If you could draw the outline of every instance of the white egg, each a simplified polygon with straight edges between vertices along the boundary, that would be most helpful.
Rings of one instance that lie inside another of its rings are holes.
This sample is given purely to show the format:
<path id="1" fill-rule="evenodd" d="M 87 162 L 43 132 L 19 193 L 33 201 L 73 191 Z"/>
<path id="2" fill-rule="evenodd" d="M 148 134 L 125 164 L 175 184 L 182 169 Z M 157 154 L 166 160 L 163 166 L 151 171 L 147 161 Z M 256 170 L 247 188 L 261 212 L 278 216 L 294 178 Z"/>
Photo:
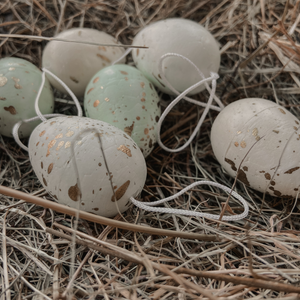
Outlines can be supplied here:
<path id="1" fill-rule="evenodd" d="M 156 141 L 156 128 L 160 115 L 159 98 L 153 86 L 138 69 L 124 64 L 115 65 L 107 67 L 98 72 L 93 76 L 86 89 L 84 101 L 84 105 L 86 116 L 106 122 L 123 130 L 137 143 L 145 157 L 149 155 L 153 148 Z"/>
<path id="2" fill-rule="evenodd" d="M 137 145 L 127 134 L 115 127 L 104 122 L 87 118 L 72 116 L 74 117 L 59 117 L 48 120 L 40 124 L 33 132 L 29 141 L 29 154 L 31 163 L 36 174 L 44 187 L 59 203 L 107 217 L 113 217 L 119 212 L 124 212 L 130 205 L 130 196 L 135 197 L 141 192 L 146 180 L 146 165 L 143 155 Z"/>
<path id="3" fill-rule="evenodd" d="M 81 43 L 77 43 L 57 41 L 50 41 L 44 49 L 42 60 L 43 67 L 49 70 L 61 79 L 73 92 L 78 97 L 83 97 L 85 89 L 92 76 L 101 69 L 109 65 L 120 57 L 121 57 L 124 52 L 123 47 L 112 47 L 98 46 Z M 73 41 L 88 42 L 117 45 L 118 43 L 114 37 L 104 32 L 88 28 L 74 28 L 72 29 L 66 30 L 57 35 L 56 38 Z M 61 92 L 66 92 L 64 88 L 54 79 L 50 76 L 48 76 L 51 84 Z M 125 62 L 125 58 L 120 61 L 120 63 Z"/>
<path id="4" fill-rule="evenodd" d="M 146 46 L 150 49 L 133 49 L 133 59 L 138 69 L 157 87 L 164 93 L 173 94 L 165 85 L 162 81 L 158 66 L 161 56 L 167 53 L 175 53 L 183 55 L 192 61 L 201 70 L 205 77 L 209 77 L 211 72 L 218 72 L 220 64 L 220 54 L 218 44 L 212 35 L 201 25 L 191 20 L 175 18 L 171 18 L 157 22 L 147 26 L 138 33 L 133 41 L 133 45 Z M 163 69 L 168 80 L 173 86 L 177 90 L 181 92 L 198 82 L 202 79 L 198 73 L 192 65 L 181 58 L 175 57 L 168 57 L 163 62 Z M 205 86 L 201 85 L 189 94 L 195 94 L 203 90 Z"/>
<path id="5" fill-rule="evenodd" d="M 12 137 L 12 130 L 14 125 L 18 122 L 36 116 L 34 105 L 38 90 L 39 90 L 42 79 L 42 72 L 33 64 L 23 59 L 12 57 L 0 59 L 0 134 L 5 136 Z M 49 114 L 53 112 L 54 108 L 54 99 L 52 89 L 48 80 L 46 79 L 40 98 L 39 105 L 40 111 L 44 114 Z M 39 121 L 28 123 L 23 123 L 20 128 L 19 133 L 22 138 L 29 136 L 34 128 L 41 122 Z"/>
<path id="6" fill-rule="evenodd" d="M 249 98 L 240 100 L 232 103 L 223 109 L 216 119 L 212 126 L 211 141 L 213 150 L 216 157 L 227 173 L 234 177 L 238 174 L 238 179 L 247 185 L 261 192 L 266 192 L 271 195 L 285 197 L 294 197 L 297 195 L 300 183 L 300 139 L 299 120 L 283 107 L 273 102 L 267 100 L 256 98 Z"/>

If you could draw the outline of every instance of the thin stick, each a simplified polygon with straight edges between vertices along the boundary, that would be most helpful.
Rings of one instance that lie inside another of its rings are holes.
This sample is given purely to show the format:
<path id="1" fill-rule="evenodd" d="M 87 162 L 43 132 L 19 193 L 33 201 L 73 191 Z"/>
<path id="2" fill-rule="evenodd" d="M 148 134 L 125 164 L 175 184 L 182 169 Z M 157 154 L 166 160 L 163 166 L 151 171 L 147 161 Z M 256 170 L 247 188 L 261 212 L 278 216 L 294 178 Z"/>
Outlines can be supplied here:
<path id="1" fill-rule="evenodd" d="M 78 211 L 77 209 L 73 208 L 48 200 L 19 191 L 6 187 L 0 185 L 0 193 L 4 194 L 4 195 L 24 200 L 25 201 L 31 203 L 62 213 L 74 216 L 78 213 L 79 218 L 83 219 L 100 224 L 105 225 L 111 226 L 135 232 L 140 232 L 147 233 L 151 235 L 161 235 L 166 236 L 179 237 L 189 239 L 196 239 L 204 241 L 220 241 L 216 235 L 206 235 L 194 233 L 183 232 L 179 232 L 175 231 L 142 226 L 134 224 L 119 221 L 100 216 L 90 213 L 82 211 Z"/>
<path id="2" fill-rule="evenodd" d="M 31 35 L 8 34 L 7 34 L 0 34 L 0 37 L 11 38 L 17 38 L 37 40 L 38 41 L 43 40 L 52 41 L 69 42 L 81 44 L 95 45 L 98 46 L 117 47 L 126 48 L 130 47 L 131 48 L 139 48 L 148 49 L 148 47 L 144 46 L 125 45 L 115 44 L 107 44 L 81 41 L 69 40 L 52 37 L 37 36 Z"/>

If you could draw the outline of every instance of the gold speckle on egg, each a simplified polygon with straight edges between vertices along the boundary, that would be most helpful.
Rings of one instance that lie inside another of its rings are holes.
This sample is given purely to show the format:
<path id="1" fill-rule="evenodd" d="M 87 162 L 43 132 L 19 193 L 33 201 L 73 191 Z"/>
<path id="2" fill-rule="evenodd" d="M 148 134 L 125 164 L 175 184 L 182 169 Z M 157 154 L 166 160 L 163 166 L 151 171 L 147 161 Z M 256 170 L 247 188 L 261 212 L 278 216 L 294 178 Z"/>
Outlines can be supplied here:
<path id="1" fill-rule="evenodd" d="M 71 131 L 69 130 L 66 134 L 67 137 L 69 137 L 73 136 L 74 132 L 75 131 Z"/>
<path id="2" fill-rule="evenodd" d="M 146 95 L 145 91 L 144 93 L 143 91 L 142 96 L 145 97 Z"/>
<path id="3" fill-rule="evenodd" d="M 90 88 L 87 93 L 88 94 L 95 88 Z"/>
<path id="4" fill-rule="evenodd" d="M 98 49 L 104 51 L 106 51 L 106 47 L 104 46 L 99 46 Z"/>
<path id="5" fill-rule="evenodd" d="M 93 104 L 94 107 L 97 107 L 99 105 L 100 101 L 99 100 L 95 100 L 95 102 Z"/>
<path id="6" fill-rule="evenodd" d="M 4 100 L 3 101 L 7 99 L 4 97 L 0 97 L 0 100 Z"/>
<path id="7" fill-rule="evenodd" d="M 277 130 L 273 130 L 274 133 L 278 134 L 280 132 Z"/>
<path id="8" fill-rule="evenodd" d="M 79 80 L 72 76 L 70 76 L 70 78 L 73 82 L 78 83 L 79 83 Z"/>
<path id="9" fill-rule="evenodd" d="M 140 120 L 140 117 L 138 116 L 135 118 L 138 120 Z"/>
<path id="10" fill-rule="evenodd" d="M 99 77 L 96 77 L 93 81 L 93 83 L 96 83 L 99 79 Z"/>
<path id="11" fill-rule="evenodd" d="M 78 141 L 77 145 L 81 145 L 82 143 L 82 141 Z"/>
<path id="12" fill-rule="evenodd" d="M 98 166 L 102 166 L 102 164 L 100 163 L 98 163 Z"/>
<path id="13" fill-rule="evenodd" d="M 145 102 L 145 98 L 141 98 L 141 102 Z"/>
<path id="14" fill-rule="evenodd" d="M 105 61 L 109 63 L 112 61 L 107 57 L 103 55 L 99 54 L 96 55 Z"/>
<path id="15" fill-rule="evenodd" d="M 124 145 L 120 145 L 117 149 L 117 150 L 121 151 L 126 154 L 128 154 L 126 155 L 130 157 L 132 156 L 131 151 L 129 148 Z"/>
<path id="16" fill-rule="evenodd" d="M 130 184 L 130 180 L 127 181 L 116 190 L 114 195 L 112 196 L 111 201 L 114 202 L 119 200 L 123 197 L 127 190 Z"/>
<path id="17" fill-rule="evenodd" d="M 145 83 L 143 82 L 140 83 L 140 84 L 143 89 L 145 87 Z"/>
<path id="18" fill-rule="evenodd" d="M 41 167 L 43 170 L 43 162 L 41 162 Z"/>
<path id="19" fill-rule="evenodd" d="M 235 147 L 238 147 L 240 145 L 238 144 L 240 143 L 236 142 L 234 143 Z"/>
<path id="20" fill-rule="evenodd" d="M 48 148 L 46 156 L 47 158 L 50 154 L 50 149 L 56 144 L 56 140 L 55 139 L 51 141 L 50 141 L 48 145 Z"/>
<path id="21" fill-rule="evenodd" d="M 109 98 L 107 97 L 104 99 L 107 103 L 109 100 Z"/>
<path id="22" fill-rule="evenodd" d="M 280 112 L 284 114 L 286 114 L 286 112 L 281 108 L 279 108 Z"/>
<path id="23" fill-rule="evenodd" d="M 47 182 L 45 178 L 43 176 L 43 182 L 45 186 L 47 186 Z"/>
<path id="24" fill-rule="evenodd" d="M 131 126 L 128 126 L 124 128 L 124 132 L 130 136 L 131 136 L 134 126 L 134 120 Z"/>
<path id="25" fill-rule="evenodd" d="M 4 86 L 7 82 L 8 81 L 6 77 L 4 76 L 0 76 L 0 87 Z"/>
<path id="26" fill-rule="evenodd" d="M 55 164 L 51 163 L 50 163 L 48 167 L 48 174 L 50 174 L 52 172 L 53 166 Z"/>
<path id="27" fill-rule="evenodd" d="M 69 148 L 71 146 L 71 142 L 69 141 L 65 143 L 65 149 Z"/>
<path id="28" fill-rule="evenodd" d="M 58 134 L 55 138 L 56 139 L 62 138 L 63 136 L 63 134 L 62 133 Z"/>
<path id="29" fill-rule="evenodd" d="M 242 131 L 237 131 L 237 133 L 238 135 L 242 133 Z"/>
<path id="30" fill-rule="evenodd" d="M 57 151 L 64 145 L 64 141 L 60 141 L 56 149 Z"/>
<path id="31" fill-rule="evenodd" d="M 14 87 L 17 89 L 21 89 L 22 87 L 19 83 L 20 79 L 13 77 L 11 78 L 13 79 L 15 83 Z"/>
<path id="32" fill-rule="evenodd" d="M 10 107 L 4 107 L 4 111 L 5 110 L 9 112 L 13 115 L 15 115 L 17 113 L 16 109 L 12 106 L 8 106 Z"/>
<path id="33" fill-rule="evenodd" d="M 79 200 L 77 198 L 82 196 L 81 193 L 80 189 L 78 187 L 77 182 L 75 186 L 71 186 L 68 191 L 68 194 L 71 200 L 75 201 Z"/>
<path id="34" fill-rule="evenodd" d="M 259 135 L 258 134 L 258 129 L 256 128 L 255 127 L 252 131 L 252 135 L 255 136 Z"/>
<path id="35" fill-rule="evenodd" d="M 246 142 L 243 140 L 240 144 L 242 148 L 245 148 L 246 146 Z"/>
<path id="36" fill-rule="evenodd" d="M 57 122 L 55 121 L 53 121 L 49 124 L 52 125 Z"/>
<path id="37" fill-rule="evenodd" d="M 144 129 L 144 133 L 146 136 L 149 132 L 149 129 L 147 128 Z"/>
<path id="38" fill-rule="evenodd" d="M 138 57 L 139 53 L 139 49 L 136 50 L 136 54 Z"/>
<path id="39" fill-rule="evenodd" d="M 124 75 L 128 75 L 129 74 L 125 71 L 120 71 L 120 73 Z"/>

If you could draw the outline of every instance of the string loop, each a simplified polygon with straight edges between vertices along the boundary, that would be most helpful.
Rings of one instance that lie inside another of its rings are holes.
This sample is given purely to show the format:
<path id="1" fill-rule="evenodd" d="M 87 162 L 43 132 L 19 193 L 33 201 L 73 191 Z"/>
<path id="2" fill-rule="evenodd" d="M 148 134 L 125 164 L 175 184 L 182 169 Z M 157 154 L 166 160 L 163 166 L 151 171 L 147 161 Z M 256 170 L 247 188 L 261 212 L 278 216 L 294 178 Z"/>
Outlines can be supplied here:
<path id="1" fill-rule="evenodd" d="M 205 184 L 217 187 L 227 192 L 242 203 L 244 209 L 243 213 L 237 215 L 227 216 L 222 216 L 222 221 L 235 221 L 240 220 L 246 218 L 249 212 L 249 206 L 246 200 L 237 193 L 231 189 L 221 184 L 211 181 L 197 181 L 188 186 L 177 193 L 171 196 L 157 201 L 151 202 L 142 202 L 137 200 L 132 197 L 130 199 L 134 205 L 138 207 L 147 211 L 163 213 L 167 213 L 195 217 L 202 217 L 215 220 L 219 220 L 221 215 L 217 215 L 206 213 L 186 210 L 180 209 L 167 208 L 157 207 L 152 207 L 174 199 L 178 197 L 194 187 Z"/>

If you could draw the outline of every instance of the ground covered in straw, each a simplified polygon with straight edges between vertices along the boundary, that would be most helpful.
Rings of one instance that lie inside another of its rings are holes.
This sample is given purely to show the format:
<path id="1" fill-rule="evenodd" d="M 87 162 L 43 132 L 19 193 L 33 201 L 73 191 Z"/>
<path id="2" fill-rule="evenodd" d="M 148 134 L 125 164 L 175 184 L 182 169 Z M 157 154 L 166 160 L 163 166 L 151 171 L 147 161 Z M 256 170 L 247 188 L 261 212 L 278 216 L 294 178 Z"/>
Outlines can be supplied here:
<path id="1" fill-rule="evenodd" d="M 117 219 L 147 227 L 208 235 L 208 240 L 183 237 L 170 237 L 133 232 L 90 222 L 65 215 L 10 197 L 0 196 L 1 231 L 0 272 L 1 299 L 131 299 L 296 299 L 300 289 L 300 238 L 299 205 L 296 200 L 271 197 L 255 191 L 238 182 L 233 188 L 246 199 L 250 206 L 250 214 L 245 220 L 228 223 L 166 214 L 148 213 L 133 207 Z M 129 45 L 137 32 L 149 23 L 169 17 L 179 17 L 191 19 L 205 26 L 214 36 L 220 45 L 222 55 L 217 90 L 217 95 L 225 105 L 242 98 L 257 97 L 273 100 L 282 105 L 295 115 L 300 116 L 298 97 L 300 93 L 299 68 L 300 54 L 299 1 L 243 0 L 239 1 L 193 0 L 126 0 L 122 1 L 70 0 L 2 0 L 0 4 L 0 33 L 52 36 L 65 29 L 75 27 L 89 27 L 102 30 L 114 36 L 122 43 Z M 148 175 L 141 200 L 152 201 L 173 194 L 196 180 L 204 179 L 216 181 L 230 187 L 234 185 L 234 179 L 225 174 L 213 155 L 210 140 L 210 130 L 217 113 L 210 111 L 199 134 L 189 147 L 179 153 L 170 154 L 156 147 L 147 159 Z M 0 136 L 0 184 L 24 192 L 51 199 L 35 176 L 26 153 L 11 139 Z M 164 145 L 175 148 L 189 137 L 203 110 L 182 100 L 168 116 L 162 128 Z M 219 214 L 228 195 L 216 188 L 203 186 L 192 191 L 165 205 L 169 207 L 181 208 Z M 26 59 L 41 68 L 41 56 L 45 42 L 7 37 L 0 39 L 0 57 L 13 56 Z M 61 99 L 71 99 L 57 93 L 57 113 L 76 114 L 75 106 Z M 230 200 L 228 212 L 240 213 L 242 209 L 238 201 Z M 172 98 L 160 93 L 162 110 Z M 194 97 L 201 101 L 207 101 L 208 93 L 204 92 Z M 132 62 L 130 55 L 127 62 Z"/>

